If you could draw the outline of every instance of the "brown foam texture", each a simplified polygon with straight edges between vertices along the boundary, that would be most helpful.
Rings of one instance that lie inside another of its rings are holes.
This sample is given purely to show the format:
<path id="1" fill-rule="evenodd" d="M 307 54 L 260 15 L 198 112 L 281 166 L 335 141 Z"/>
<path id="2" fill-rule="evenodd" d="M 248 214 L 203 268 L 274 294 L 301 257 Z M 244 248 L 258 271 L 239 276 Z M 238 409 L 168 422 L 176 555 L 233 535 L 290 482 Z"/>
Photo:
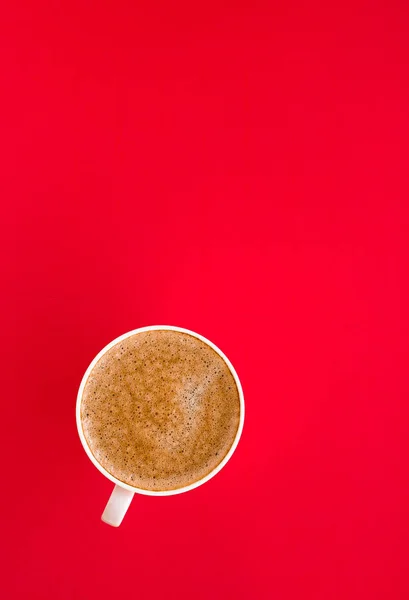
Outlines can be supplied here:
<path id="1" fill-rule="evenodd" d="M 154 491 L 172 490 L 192 484 L 210 473 L 224 458 L 233 444 L 239 426 L 240 412 L 239 394 L 233 375 L 220 355 L 198 338 L 185 333 L 166 330 L 157 330 L 135 334 L 118 343 L 105 353 L 92 370 L 85 385 L 81 406 L 82 427 L 87 442 L 96 460 L 110 473 L 121 481 L 138 488 Z"/>

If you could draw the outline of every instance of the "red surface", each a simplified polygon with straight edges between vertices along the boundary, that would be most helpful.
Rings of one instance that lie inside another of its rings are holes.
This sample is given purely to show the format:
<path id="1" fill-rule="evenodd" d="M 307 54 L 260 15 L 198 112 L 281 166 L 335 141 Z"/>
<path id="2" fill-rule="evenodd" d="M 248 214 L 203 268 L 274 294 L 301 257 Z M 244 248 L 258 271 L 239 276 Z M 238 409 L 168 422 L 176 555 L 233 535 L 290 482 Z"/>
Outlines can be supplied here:
<path id="1" fill-rule="evenodd" d="M 4 4 L 0 21 L 1 59 L 2 328 L 4 377 L 2 395 L 2 598 L 40 600 L 127 598 L 326 600 L 397 600 L 409 598 L 408 547 L 409 246 L 408 242 L 409 30 L 407 2 L 236 2 L 219 3 L 39 1 Z M 203 487 L 177 498 L 136 497 L 119 531 L 104 525 L 99 518 L 112 488 L 87 458 L 77 438 L 74 415 L 77 387 L 90 360 L 109 340 L 135 327 L 166 323 L 192 328 L 216 342 L 232 360 L 242 380 L 247 406 L 245 430 L 236 454 L 223 472 Z"/>

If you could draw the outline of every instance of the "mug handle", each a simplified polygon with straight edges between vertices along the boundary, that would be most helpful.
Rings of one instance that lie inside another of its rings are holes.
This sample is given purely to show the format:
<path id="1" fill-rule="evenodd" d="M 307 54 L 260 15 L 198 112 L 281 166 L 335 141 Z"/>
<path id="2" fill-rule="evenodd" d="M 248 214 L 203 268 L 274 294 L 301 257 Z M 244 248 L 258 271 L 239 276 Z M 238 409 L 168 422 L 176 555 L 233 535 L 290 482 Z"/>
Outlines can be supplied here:
<path id="1" fill-rule="evenodd" d="M 112 526 L 117 527 L 120 525 L 131 503 L 134 493 L 118 485 L 115 485 L 104 511 L 101 517 L 102 521 Z"/>

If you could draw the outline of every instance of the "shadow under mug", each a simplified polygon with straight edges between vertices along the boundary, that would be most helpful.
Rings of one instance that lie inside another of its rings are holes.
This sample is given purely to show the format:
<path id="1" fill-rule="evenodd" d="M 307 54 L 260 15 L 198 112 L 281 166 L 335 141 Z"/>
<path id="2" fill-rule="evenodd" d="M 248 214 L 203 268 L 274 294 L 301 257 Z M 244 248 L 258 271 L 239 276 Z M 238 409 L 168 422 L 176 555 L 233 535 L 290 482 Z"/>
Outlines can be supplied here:
<path id="1" fill-rule="evenodd" d="M 85 451 L 92 462 L 101 473 L 115 484 L 115 486 L 106 506 L 101 518 L 107 524 L 118 527 L 123 519 L 135 493 L 153 496 L 169 496 L 186 492 L 192 490 L 208 481 L 213 477 L 225 466 L 237 447 L 243 428 L 245 407 L 242 386 L 233 365 L 221 350 L 206 338 L 190 330 L 173 326 L 149 326 L 130 331 L 115 339 L 102 349 L 93 360 L 87 369 L 82 379 L 77 396 L 76 411 L 76 419 L 79 436 Z M 184 333 L 197 338 L 212 348 L 224 361 L 231 372 L 236 384 L 239 395 L 240 407 L 240 413 L 239 424 L 235 438 L 228 452 L 221 462 L 209 473 L 204 477 L 187 486 L 165 491 L 153 491 L 131 486 L 119 480 L 102 467 L 91 452 L 84 435 L 80 416 L 82 396 L 88 378 L 95 365 L 108 350 L 125 339 L 136 334 L 155 330 L 166 330 Z"/>

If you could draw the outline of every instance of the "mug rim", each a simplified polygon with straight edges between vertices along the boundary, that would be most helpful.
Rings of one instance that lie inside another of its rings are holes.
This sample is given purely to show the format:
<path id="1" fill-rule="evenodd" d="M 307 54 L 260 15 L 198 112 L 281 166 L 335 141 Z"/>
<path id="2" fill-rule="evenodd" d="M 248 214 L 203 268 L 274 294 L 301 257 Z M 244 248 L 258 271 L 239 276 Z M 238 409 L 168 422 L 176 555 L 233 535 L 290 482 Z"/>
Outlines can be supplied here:
<path id="1" fill-rule="evenodd" d="M 83 447 L 88 457 L 97 469 L 107 478 L 115 484 L 134 493 L 152 496 L 170 496 L 186 492 L 194 489 L 205 483 L 215 476 L 226 464 L 233 454 L 238 444 L 243 430 L 245 409 L 243 392 L 241 384 L 237 374 L 232 364 L 225 354 L 212 342 L 200 334 L 188 329 L 175 326 L 165 325 L 155 325 L 153 326 L 146 326 L 129 331 L 116 338 L 106 345 L 94 358 L 89 365 L 82 378 L 77 395 L 76 408 L 76 421 L 78 433 Z M 159 490 L 157 491 L 134 487 L 116 478 L 103 467 L 95 458 L 87 442 L 82 428 L 81 417 L 81 405 L 82 397 L 85 385 L 92 370 L 96 364 L 105 353 L 114 346 L 130 336 L 149 331 L 154 331 L 163 330 L 174 331 L 187 334 L 197 338 L 209 346 L 224 360 L 233 376 L 239 393 L 240 410 L 239 425 L 233 442 L 229 450 L 221 462 L 209 473 L 204 477 L 186 486 L 170 490 Z"/>

